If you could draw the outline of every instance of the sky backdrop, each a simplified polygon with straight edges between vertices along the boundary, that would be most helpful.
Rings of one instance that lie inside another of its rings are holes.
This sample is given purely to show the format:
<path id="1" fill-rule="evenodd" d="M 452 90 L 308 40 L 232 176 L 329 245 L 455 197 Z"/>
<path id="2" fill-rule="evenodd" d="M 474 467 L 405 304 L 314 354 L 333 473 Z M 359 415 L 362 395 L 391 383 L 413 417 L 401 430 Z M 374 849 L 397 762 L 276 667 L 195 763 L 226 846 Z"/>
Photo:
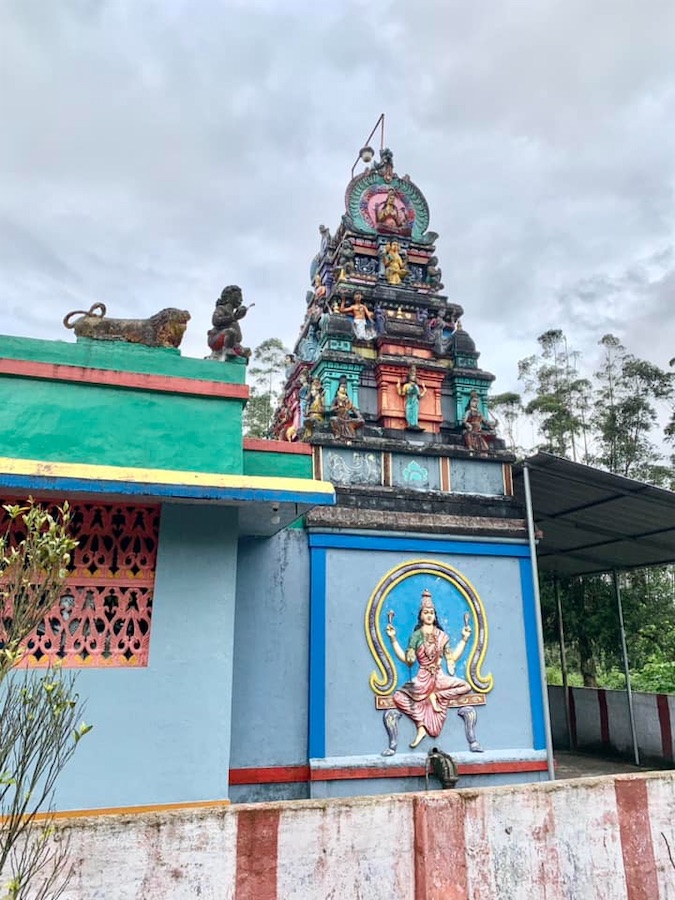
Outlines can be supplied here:
<path id="1" fill-rule="evenodd" d="M 182 353 L 203 357 L 214 303 L 224 284 L 239 283 L 254 308 L 243 322 L 244 342 L 252 346 L 273 335 L 293 345 L 305 310 L 309 263 L 319 247 L 319 223 L 335 231 L 344 210 L 344 191 L 356 154 L 382 110 L 386 115 L 386 135 L 399 175 L 409 173 L 428 199 L 446 293 L 465 308 L 463 324 L 481 351 L 480 365 L 497 375 L 496 391 L 517 390 L 517 360 L 535 351 L 537 334 L 560 326 L 592 370 L 602 334 L 614 332 L 632 351 L 664 367 L 675 354 L 675 3 L 671 0 L 377 0 L 57 0 L 0 0 L 0 303 L 3 333 L 73 341 L 60 322 L 66 313 L 104 300 L 112 316 L 147 316 L 168 305 L 190 309 L 192 316 Z"/>

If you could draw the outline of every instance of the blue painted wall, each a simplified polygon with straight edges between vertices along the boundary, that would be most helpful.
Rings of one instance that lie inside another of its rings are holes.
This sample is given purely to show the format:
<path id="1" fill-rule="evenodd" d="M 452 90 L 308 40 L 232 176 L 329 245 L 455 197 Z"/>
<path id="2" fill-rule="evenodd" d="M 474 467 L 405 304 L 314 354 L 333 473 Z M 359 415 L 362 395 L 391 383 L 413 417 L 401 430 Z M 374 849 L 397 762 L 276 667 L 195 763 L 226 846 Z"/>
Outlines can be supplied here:
<path id="1" fill-rule="evenodd" d="M 234 669 L 232 703 L 232 720 L 233 724 L 231 762 L 233 768 L 257 766 L 301 765 L 307 762 L 308 704 L 309 556 L 306 532 L 291 528 L 268 540 L 251 540 L 242 542 L 239 549 L 239 569 L 235 626 Z"/>
<path id="2" fill-rule="evenodd" d="M 325 557 L 325 619 L 326 657 L 323 681 L 320 666 L 313 670 L 310 756 L 339 757 L 379 754 L 387 744 L 381 712 L 376 710 L 368 679 L 375 667 L 365 639 L 363 618 L 367 600 L 381 577 L 399 563 L 421 558 L 436 560 L 454 566 L 473 583 L 485 606 L 489 627 L 489 643 L 482 673 L 494 675 L 494 685 L 483 708 L 478 707 L 477 737 L 486 750 L 542 749 L 541 708 L 532 602 L 528 592 L 529 559 L 526 545 L 420 540 L 418 536 L 399 539 L 363 539 L 363 549 L 341 548 L 313 550 L 316 555 Z M 462 720 L 451 709 L 439 739 L 426 738 L 418 748 L 424 753 L 436 742 L 449 752 L 467 749 Z M 399 753 L 405 752 L 416 728 L 405 716 L 400 721 Z M 357 536 L 329 535 L 316 536 L 326 543 L 355 543 Z M 322 602 L 318 584 L 312 601 L 318 608 Z M 324 713 L 320 700 L 323 689 L 325 693 Z M 398 636 L 407 643 L 408 634 Z M 392 549 L 375 549 L 388 544 Z"/>
<path id="3" fill-rule="evenodd" d="M 237 544 L 236 510 L 209 505 L 165 504 L 162 509 L 148 668 L 80 670 L 77 688 L 87 703 L 86 718 L 95 728 L 83 741 L 57 787 L 56 806 L 60 809 L 80 809 L 220 799 L 228 796 L 228 773 L 230 750 L 230 707 Z"/>
<path id="4" fill-rule="evenodd" d="M 368 534 L 311 534 L 293 529 L 266 541 L 250 541 L 240 544 L 235 629 L 231 767 L 238 768 L 305 765 L 309 758 L 340 758 L 339 766 L 367 757 L 379 759 L 388 739 L 367 680 L 375 667 L 365 639 L 364 616 L 367 600 L 382 575 L 402 562 L 422 558 L 453 565 L 473 583 L 486 607 L 490 638 L 482 675 L 493 674 L 495 685 L 484 707 L 478 707 L 477 734 L 486 751 L 522 751 L 524 759 L 543 748 L 536 637 L 527 544 L 445 540 L 417 535 L 384 537 Z M 396 778 L 313 783 L 312 796 L 336 796 L 418 789 L 418 779 Z M 233 786 L 229 794 L 236 802 L 307 797 L 306 784 Z M 417 751 L 422 756 L 435 743 L 449 751 L 468 751 L 463 722 L 451 708 L 441 738 L 424 740 Z M 540 780 L 542 774 L 536 772 L 464 777 L 464 786 Z M 399 755 L 406 754 L 415 729 L 405 717 L 400 722 Z"/>

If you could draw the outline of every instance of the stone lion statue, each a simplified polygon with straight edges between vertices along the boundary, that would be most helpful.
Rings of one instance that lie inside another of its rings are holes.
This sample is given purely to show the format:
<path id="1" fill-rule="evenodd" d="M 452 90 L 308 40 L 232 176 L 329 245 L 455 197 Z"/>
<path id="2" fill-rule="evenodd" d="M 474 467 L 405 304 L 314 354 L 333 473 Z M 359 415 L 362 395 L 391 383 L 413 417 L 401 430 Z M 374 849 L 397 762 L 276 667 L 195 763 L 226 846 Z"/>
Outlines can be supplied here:
<path id="1" fill-rule="evenodd" d="M 88 311 L 71 311 L 63 320 L 64 327 L 74 330 L 77 337 L 106 341 L 119 341 L 139 344 L 151 347 L 178 348 L 181 342 L 191 316 L 188 311 L 174 308 L 167 308 L 146 319 L 129 319 L 107 318 L 105 303 L 94 303 Z M 74 320 L 75 315 L 81 317 Z"/>

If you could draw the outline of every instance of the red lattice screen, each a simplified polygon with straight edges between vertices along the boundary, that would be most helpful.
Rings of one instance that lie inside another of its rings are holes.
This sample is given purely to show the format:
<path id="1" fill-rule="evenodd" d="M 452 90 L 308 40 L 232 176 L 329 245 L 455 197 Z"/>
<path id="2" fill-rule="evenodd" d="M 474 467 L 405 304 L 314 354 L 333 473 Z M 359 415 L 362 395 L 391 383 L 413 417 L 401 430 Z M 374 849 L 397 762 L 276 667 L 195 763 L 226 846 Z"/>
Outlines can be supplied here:
<path id="1" fill-rule="evenodd" d="M 148 658 L 160 506 L 137 506 L 85 502 L 71 504 L 72 516 L 70 532 L 79 544 L 73 551 L 66 588 L 58 603 L 49 612 L 26 643 L 26 652 L 21 664 L 25 667 L 46 666 L 58 661 L 65 667 L 147 666 Z M 7 526 L 7 513 L 0 508 L 0 533 L 4 534 Z M 16 524 L 12 532 L 20 539 L 20 524 Z"/>

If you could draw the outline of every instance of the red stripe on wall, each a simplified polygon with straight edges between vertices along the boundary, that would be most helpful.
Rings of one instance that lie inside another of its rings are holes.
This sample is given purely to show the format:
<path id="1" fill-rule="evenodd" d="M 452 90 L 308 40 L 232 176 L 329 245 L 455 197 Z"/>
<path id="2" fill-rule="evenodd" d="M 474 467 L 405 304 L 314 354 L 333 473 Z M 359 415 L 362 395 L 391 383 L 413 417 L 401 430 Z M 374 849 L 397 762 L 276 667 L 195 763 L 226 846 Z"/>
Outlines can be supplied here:
<path id="1" fill-rule="evenodd" d="M 672 730 L 668 696 L 663 694 L 657 694 L 657 706 L 661 735 L 662 752 L 663 758 L 669 761 L 673 761 Z"/>
<path id="2" fill-rule="evenodd" d="M 413 798 L 415 900 L 465 900 L 469 896 L 464 824 L 465 813 L 464 804 L 460 797 L 445 795 L 442 800 L 427 798 Z"/>
<path id="3" fill-rule="evenodd" d="M 424 765 L 415 766 L 347 767 L 318 769 L 310 770 L 310 766 L 297 766 L 250 768 L 242 768 L 230 770 L 229 777 L 229 785 L 268 784 L 314 782 L 379 778 L 425 777 Z M 544 759 L 532 761 L 514 761 L 504 762 L 459 764 L 458 769 L 460 775 L 489 775 L 494 774 L 547 771 L 547 763 Z"/>
<path id="4" fill-rule="evenodd" d="M 253 451 L 293 453 L 303 455 L 312 455 L 312 445 L 300 442 L 292 442 L 254 438 L 243 438 L 243 450 Z"/>
<path id="5" fill-rule="evenodd" d="M 649 817 L 648 795 L 646 782 L 638 777 L 616 778 L 614 786 L 618 814 L 625 879 L 627 890 L 626 894 L 627 900 L 655 900 L 659 895 L 659 890 Z"/>
<path id="6" fill-rule="evenodd" d="M 235 900 L 277 900 L 278 831 L 279 827 L 280 809 L 254 808 L 239 809 L 237 820 L 237 853 L 236 857 Z"/>
<path id="7" fill-rule="evenodd" d="M 158 375 L 55 364 L 0 358 L 0 375 L 9 375 L 21 377 L 29 377 L 47 380 L 73 382 L 153 391 L 245 400 L 249 398 L 249 388 L 245 385 L 172 376 Z"/>
<path id="8" fill-rule="evenodd" d="M 295 766 L 252 768 L 243 768 L 230 770 L 229 777 L 229 785 L 236 785 L 286 783 L 293 783 L 306 782 L 310 780 L 310 766 Z"/>
<path id="9" fill-rule="evenodd" d="M 609 744 L 610 737 L 608 712 L 606 692 L 604 689 L 597 689 L 600 723 L 600 730 L 601 740 L 603 744 Z"/>

